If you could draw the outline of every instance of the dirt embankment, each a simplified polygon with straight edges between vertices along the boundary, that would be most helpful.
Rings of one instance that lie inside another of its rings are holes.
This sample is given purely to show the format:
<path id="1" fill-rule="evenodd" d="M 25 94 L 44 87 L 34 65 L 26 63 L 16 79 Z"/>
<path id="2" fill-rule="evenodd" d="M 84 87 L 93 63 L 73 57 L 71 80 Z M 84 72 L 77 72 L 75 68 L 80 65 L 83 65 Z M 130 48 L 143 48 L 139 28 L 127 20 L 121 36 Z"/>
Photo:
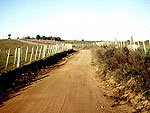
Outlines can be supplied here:
<path id="1" fill-rule="evenodd" d="M 16 97 L 12 98 L 5 102 L 1 108 L 0 109 L 1 113 L 128 113 L 133 112 L 131 108 L 127 106 L 120 106 L 112 107 L 113 103 L 112 100 L 104 96 L 103 91 L 102 93 L 103 88 L 105 88 L 108 86 L 102 86 L 105 84 L 99 84 L 96 80 L 95 78 L 96 74 L 94 69 L 91 65 L 91 54 L 90 50 L 82 50 L 76 54 L 71 56 L 67 63 L 64 65 L 54 70 L 52 70 L 48 73 L 45 75 L 49 76 L 45 78 L 40 80 L 33 84 L 25 90 L 22 91 L 17 93 Z"/>

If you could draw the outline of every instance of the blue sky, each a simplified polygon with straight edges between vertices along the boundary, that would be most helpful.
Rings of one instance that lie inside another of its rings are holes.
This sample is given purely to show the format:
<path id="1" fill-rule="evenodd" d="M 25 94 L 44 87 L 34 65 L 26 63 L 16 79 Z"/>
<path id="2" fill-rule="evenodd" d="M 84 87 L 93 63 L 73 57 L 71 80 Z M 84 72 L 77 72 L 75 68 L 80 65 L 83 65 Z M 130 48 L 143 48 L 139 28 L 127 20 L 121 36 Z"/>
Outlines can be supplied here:
<path id="1" fill-rule="evenodd" d="M 113 40 L 116 38 L 119 40 L 126 40 L 130 39 L 131 34 L 137 40 L 143 40 L 150 39 L 150 0 L 0 0 L 0 38 L 8 38 L 8 33 L 12 34 L 12 38 L 27 36 L 35 37 L 36 35 L 47 36 L 59 36 L 65 39 L 79 40 L 83 39 L 88 40 Z"/>

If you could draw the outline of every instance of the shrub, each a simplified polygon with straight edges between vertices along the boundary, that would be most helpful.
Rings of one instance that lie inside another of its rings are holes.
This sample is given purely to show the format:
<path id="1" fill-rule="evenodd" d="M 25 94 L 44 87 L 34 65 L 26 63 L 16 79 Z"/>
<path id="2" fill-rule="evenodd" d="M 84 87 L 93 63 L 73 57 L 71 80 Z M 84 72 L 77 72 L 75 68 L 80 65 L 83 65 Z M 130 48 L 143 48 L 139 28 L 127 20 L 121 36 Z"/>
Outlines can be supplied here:
<path id="1" fill-rule="evenodd" d="M 134 80 L 136 84 L 134 84 L 134 89 L 131 85 L 133 91 L 138 92 L 144 92 L 150 88 L 150 67 L 150 61 L 149 63 L 150 57 L 146 56 L 143 51 L 139 49 L 135 51 L 129 51 L 128 48 L 99 48 L 96 53 L 97 59 L 98 62 L 100 67 L 99 68 L 102 72 L 103 70 L 103 75 L 105 72 L 105 76 L 107 72 L 112 72 L 114 73 L 110 76 L 114 76 L 116 81 L 117 82 L 128 83 L 126 82 L 132 78 L 134 78 Z"/>

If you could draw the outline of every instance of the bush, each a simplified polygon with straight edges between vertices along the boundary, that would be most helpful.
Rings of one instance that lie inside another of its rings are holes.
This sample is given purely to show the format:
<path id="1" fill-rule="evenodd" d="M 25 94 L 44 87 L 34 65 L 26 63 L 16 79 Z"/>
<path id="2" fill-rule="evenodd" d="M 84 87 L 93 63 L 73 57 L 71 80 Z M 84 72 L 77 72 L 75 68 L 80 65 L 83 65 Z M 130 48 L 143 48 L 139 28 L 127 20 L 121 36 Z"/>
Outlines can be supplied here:
<path id="1" fill-rule="evenodd" d="M 133 91 L 138 92 L 144 92 L 148 90 L 149 90 L 150 86 L 150 65 L 150 61 L 149 63 L 150 57 L 146 56 L 142 50 L 130 51 L 126 48 L 110 48 L 104 49 L 106 48 L 101 48 L 96 51 L 97 60 L 98 62 L 100 67 L 99 68 L 102 72 L 103 70 L 103 74 L 108 75 L 105 73 L 110 72 L 114 73 L 110 76 L 114 76 L 116 81 L 116 82 L 120 83 L 121 82 L 126 84 L 129 79 L 134 78 L 134 80 L 136 84 L 134 84 L 134 88 L 132 88 Z"/>

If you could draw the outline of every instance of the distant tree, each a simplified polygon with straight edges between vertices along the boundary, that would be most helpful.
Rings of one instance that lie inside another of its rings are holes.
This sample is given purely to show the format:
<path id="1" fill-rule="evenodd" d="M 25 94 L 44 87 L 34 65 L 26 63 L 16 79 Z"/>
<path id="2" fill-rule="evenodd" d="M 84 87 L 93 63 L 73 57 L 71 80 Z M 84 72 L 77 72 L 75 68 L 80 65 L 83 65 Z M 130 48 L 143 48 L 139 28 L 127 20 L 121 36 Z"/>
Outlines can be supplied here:
<path id="1" fill-rule="evenodd" d="M 84 39 L 80 40 L 83 41 L 84 41 Z"/>
<path id="2" fill-rule="evenodd" d="M 48 38 L 44 36 L 43 35 L 42 39 L 45 40 Z"/>
<path id="3" fill-rule="evenodd" d="M 36 38 L 38 40 L 41 38 L 40 35 L 37 35 Z"/>
<path id="4" fill-rule="evenodd" d="M 149 42 L 149 40 L 145 40 L 145 42 Z"/>
<path id="5" fill-rule="evenodd" d="M 54 40 L 54 37 L 50 36 L 49 38 L 50 40 Z"/>
<path id="6" fill-rule="evenodd" d="M 55 41 L 60 41 L 60 37 L 54 37 Z"/>
<path id="7" fill-rule="evenodd" d="M 30 36 L 27 36 L 27 39 L 31 39 Z"/>
<path id="8" fill-rule="evenodd" d="M 16 38 L 19 39 L 19 37 Z"/>
<path id="9" fill-rule="evenodd" d="M 10 38 L 11 34 L 10 34 L 7 35 L 9 36 L 8 39 L 12 39 Z"/>

